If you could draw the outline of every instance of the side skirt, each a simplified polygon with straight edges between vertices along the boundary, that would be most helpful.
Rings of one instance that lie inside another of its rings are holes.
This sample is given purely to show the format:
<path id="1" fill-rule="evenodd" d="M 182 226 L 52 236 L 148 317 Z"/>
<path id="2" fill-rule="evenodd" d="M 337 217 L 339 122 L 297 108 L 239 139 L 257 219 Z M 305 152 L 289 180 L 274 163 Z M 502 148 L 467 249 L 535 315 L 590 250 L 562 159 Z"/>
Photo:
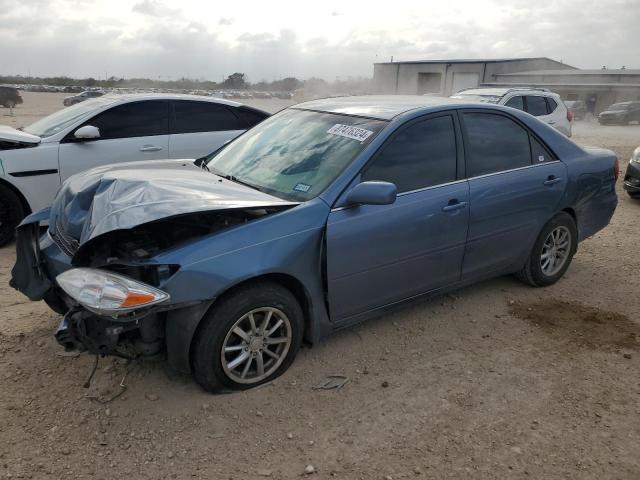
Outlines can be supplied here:
<path id="1" fill-rule="evenodd" d="M 394 302 L 339 320 L 339 323 L 334 323 L 334 328 L 332 333 L 352 326 L 373 318 L 379 317 L 386 313 L 397 310 L 400 307 L 418 301 L 430 299 L 483 281 L 515 273 L 520 267 L 509 266 L 511 267 L 498 271 L 490 272 L 481 276 L 477 276 L 467 280 L 461 281 L 433 290 L 398 301 Z"/>

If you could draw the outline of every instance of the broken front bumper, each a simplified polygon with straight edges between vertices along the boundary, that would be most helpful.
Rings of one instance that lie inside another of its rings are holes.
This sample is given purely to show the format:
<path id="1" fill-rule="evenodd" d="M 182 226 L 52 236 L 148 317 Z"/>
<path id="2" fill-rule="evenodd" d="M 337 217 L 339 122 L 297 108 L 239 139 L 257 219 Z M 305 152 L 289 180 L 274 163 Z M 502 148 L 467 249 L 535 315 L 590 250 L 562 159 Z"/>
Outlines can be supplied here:
<path id="1" fill-rule="evenodd" d="M 32 301 L 44 300 L 57 313 L 63 314 L 71 307 L 72 303 L 55 284 L 56 276 L 72 267 L 71 257 L 65 254 L 53 241 L 48 231 L 41 235 L 41 223 L 49 219 L 49 209 L 47 208 L 25 218 L 16 230 L 16 262 L 12 270 L 12 277 L 9 282 L 11 286 L 25 295 Z"/>
<path id="2" fill-rule="evenodd" d="M 153 355 L 160 351 L 164 343 L 164 318 L 154 314 L 150 314 L 142 318 L 123 318 L 119 320 L 98 316 L 80 308 L 73 308 L 66 313 L 61 321 L 55 334 L 56 340 L 68 351 L 85 351 L 92 354 L 113 355 L 125 358 L 130 358 L 140 355 Z M 135 332 L 134 338 L 128 343 L 123 342 L 123 338 L 131 332 Z"/>
<path id="3" fill-rule="evenodd" d="M 16 262 L 12 270 L 12 277 L 9 283 L 14 288 L 26 295 L 29 299 L 34 301 L 43 299 L 44 295 L 51 289 L 52 285 L 44 270 L 44 262 L 42 258 L 40 246 L 40 222 L 49 219 L 49 208 L 28 216 L 23 220 L 16 230 Z"/>
<path id="4" fill-rule="evenodd" d="M 199 322 L 214 301 L 215 296 L 205 299 L 185 297 L 181 290 L 177 291 L 175 297 L 183 297 L 181 302 L 147 312 L 143 315 L 122 316 L 117 318 L 101 317 L 80 307 L 57 286 L 56 276 L 73 267 L 71 258 L 54 240 L 48 231 L 41 235 L 41 222 L 49 221 L 49 208 L 27 217 L 18 228 L 16 244 L 17 260 L 12 272 L 11 285 L 34 301 L 44 300 L 52 310 L 64 316 L 60 322 L 55 335 L 57 340 L 65 349 L 96 354 L 108 354 L 126 357 L 141 355 L 153 355 L 165 348 L 169 362 L 175 369 L 186 373 L 190 371 L 190 346 Z"/>
<path id="5" fill-rule="evenodd" d="M 152 309 L 115 318 L 99 316 L 80 307 L 58 287 L 55 280 L 58 275 L 73 267 L 70 256 L 55 242 L 48 231 L 41 235 L 40 223 L 49 219 L 49 208 L 24 219 L 17 230 L 16 243 L 17 259 L 12 271 L 11 286 L 24 294 L 32 301 L 44 300 L 51 309 L 63 316 L 55 335 L 57 341 L 68 351 L 79 351 L 93 354 L 114 355 L 128 358 L 139 355 L 153 355 L 161 351 L 165 343 L 165 322 L 168 315 L 174 319 L 170 330 L 173 341 L 169 343 L 169 360 L 176 359 L 175 364 L 179 369 L 188 371 L 188 350 L 184 351 L 189 342 L 197 324 L 210 302 L 194 303 L 187 308 L 165 312 Z"/>

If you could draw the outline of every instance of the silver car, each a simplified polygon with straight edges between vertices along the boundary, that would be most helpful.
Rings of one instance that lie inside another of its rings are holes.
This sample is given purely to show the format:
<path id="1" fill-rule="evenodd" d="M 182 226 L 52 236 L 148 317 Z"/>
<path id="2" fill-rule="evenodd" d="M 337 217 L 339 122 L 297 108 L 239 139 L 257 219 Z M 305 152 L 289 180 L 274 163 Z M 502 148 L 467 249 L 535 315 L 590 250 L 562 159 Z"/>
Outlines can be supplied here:
<path id="1" fill-rule="evenodd" d="M 559 95 L 546 89 L 522 87 L 515 88 L 497 87 L 465 89 L 452 96 L 452 98 L 503 105 L 524 111 L 555 128 L 566 136 L 571 138 L 573 114 L 566 107 Z"/>

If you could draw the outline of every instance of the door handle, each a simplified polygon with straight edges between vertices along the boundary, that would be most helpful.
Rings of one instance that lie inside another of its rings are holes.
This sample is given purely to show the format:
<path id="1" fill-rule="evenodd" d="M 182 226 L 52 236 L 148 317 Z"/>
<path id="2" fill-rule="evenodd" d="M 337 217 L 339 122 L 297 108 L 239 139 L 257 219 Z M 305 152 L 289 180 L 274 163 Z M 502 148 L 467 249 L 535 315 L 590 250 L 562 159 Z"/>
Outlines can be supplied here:
<path id="1" fill-rule="evenodd" d="M 548 124 L 553 125 L 557 122 L 554 121 L 548 121 Z"/>
<path id="2" fill-rule="evenodd" d="M 154 152 L 162 150 L 162 147 L 151 145 L 145 145 L 139 149 L 139 151 L 144 152 Z"/>
<path id="3" fill-rule="evenodd" d="M 542 183 L 546 186 L 551 186 L 558 183 L 562 181 L 562 179 L 553 175 L 550 175 L 547 180 Z"/>
<path id="4" fill-rule="evenodd" d="M 467 202 L 459 202 L 458 200 L 452 199 L 454 200 L 450 200 L 448 204 L 442 208 L 443 213 L 444 212 L 449 212 L 456 211 L 467 207 Z"/>

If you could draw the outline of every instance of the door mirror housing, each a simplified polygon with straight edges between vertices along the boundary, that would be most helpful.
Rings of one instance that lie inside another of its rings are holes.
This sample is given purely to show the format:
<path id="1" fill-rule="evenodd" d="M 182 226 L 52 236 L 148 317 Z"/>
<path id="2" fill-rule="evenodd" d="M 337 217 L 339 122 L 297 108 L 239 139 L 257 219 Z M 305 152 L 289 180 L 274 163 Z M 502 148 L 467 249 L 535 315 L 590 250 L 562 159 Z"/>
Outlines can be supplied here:
<path id="1" fill-rule="evenodd" d="M 357 185 L 347 194 L 345 203 L 348 205 L 388 205 L 395 202 L 397 194 L 397 188 L 395 184 L 389 182 L 379 181 L 366 181 Z"/>
<path id="2" fill-rule="evenodd" d="M 100 138 L 100 131 L 97 127 L 89 125 L 85 125 L 74 132 L 74 137 L 79 140 L 89 140 L 96 139 Z"/>

